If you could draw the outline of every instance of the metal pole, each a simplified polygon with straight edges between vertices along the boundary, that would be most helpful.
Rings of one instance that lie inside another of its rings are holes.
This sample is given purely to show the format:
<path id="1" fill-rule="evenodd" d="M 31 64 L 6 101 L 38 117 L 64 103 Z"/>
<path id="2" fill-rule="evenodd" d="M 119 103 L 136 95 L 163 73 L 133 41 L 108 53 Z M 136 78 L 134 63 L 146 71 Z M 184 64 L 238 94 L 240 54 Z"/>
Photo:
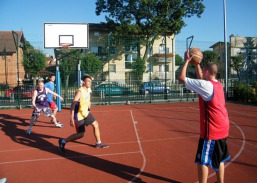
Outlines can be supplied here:
<path id="1" fill-rule="evenodd" d="M 79 60 L 78 63 L 78 88 L 81 87 L 81 60 Z"/>
<path id="2" fill-rule="evenodd" d="M 152 57 L 150 58 L 150 53 L 152 48 L 151 46 L 150 48 L 151 42 L 150 44 L 150 40 L 148 40 L 148 60 L 149 62 L 150 60 L 149 65 L 149 69 L 150 79 L 149 77 L 150 83 L 150 88 L 152 84 L 152 66 L 153 68 L 152 63 Z M 150 104 L 152 101 L 151 96 L 152 96 L 149 91 L 150 100 Z M 151 87 L 150 90 L 151 92 Z M 149 59 L 149 58 L 151 59 L 149 60 Z"/>
<path id="3" fill-rule="evenodd" d="M 225 97 L 227 100 L 228 94 L 228 71 L 227 56 L 227 37 L 226 22 L 226 0 L 223 0 L 224 12 L 224 42 L 225 46 L 224 44 L 225 52 Z"/>
<path id="4" fill-rule="evenodd" d="M 110 53 L 110 37 L 112 33 L 111 31 L 108 35 L 108 82 L 110 82 L 110 66 L 109 68 L 110 62 L 110 57 L 109 59 Z"/>
<path id="5" fill-rule="evenodd" d="M 165 72 L 165 87 L 164 91 L 165 91 L 164 95 L 164 99 L 167 99 L 167 68 L 166 70 L 167 62 L 167 46 L 166 33 L 165 36 L 165 68 L 164 66 Z"/>
<path id="6" fill-rule="evenodd" d="M 19 60 L 18 53 L 19 55 L 18 48 L 19 44 L 18 35 L 15 31 L 12 31 L 12 33 L 15 45 L 17 57 L 17 77 L 18 93 L 18 108 L 21 109 L 20 100 L 20 89 L 19 84 L 20 86 L 19 75 Z M 16 35 L 16 40 L 15 38 Z"/>
<path id="7" fill-rule="evenodd" d="M 110 37 L 112 34 L 112 33 L 111 31 L 108 35 L 108 83 L 110 84 L 110 57 L 109 59 L 110 55 Z M 110 106 L 110 86 L 108 88 L 109 92 L 108 93 L 108 102 Z"/>
<path id="8" fill-rule="evenodd" d="M 173 80 L 172 78 L 172 83 L 175 84 L 176 77 L 175 79 L 176 75 L 175 77 L 175 35 L 172 39 L 172 54 L 173 52 L 172 61 L 172 76 Z"/>

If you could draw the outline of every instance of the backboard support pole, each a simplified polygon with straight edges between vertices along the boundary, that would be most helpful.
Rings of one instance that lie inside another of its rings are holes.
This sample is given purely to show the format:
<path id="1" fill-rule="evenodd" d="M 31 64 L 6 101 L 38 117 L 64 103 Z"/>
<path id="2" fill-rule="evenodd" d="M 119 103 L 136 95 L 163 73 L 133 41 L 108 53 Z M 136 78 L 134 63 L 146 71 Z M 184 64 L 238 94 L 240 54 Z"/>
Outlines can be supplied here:
<path id="1" fill-rule="evenodd" d="M 79 51 L 79 50 L 80 49 L 72 50 L 71 51 L 67 53 L 64 51 L 60 49 L 61 50 L 55 49 L 54 48 L 54 52 L 56 60 L 56 93 L 61 96 L 61 85 L 60 70 L 59 71 L 60 64 L 60 60 L 62 60 L 64 58 L 69 57 L 74 59 L 78 59 L 78 58 L 73 56 L 72 54 L 73 54 Z M 60 98 L 57 98 L 56 100 L 57 102 L 58 112 L 61 111 L 61 102 Z M 78 80 L 78 83 L 80 83 L 80 80 Z M 60 54 L 60 58 L 59 56 Z"/>

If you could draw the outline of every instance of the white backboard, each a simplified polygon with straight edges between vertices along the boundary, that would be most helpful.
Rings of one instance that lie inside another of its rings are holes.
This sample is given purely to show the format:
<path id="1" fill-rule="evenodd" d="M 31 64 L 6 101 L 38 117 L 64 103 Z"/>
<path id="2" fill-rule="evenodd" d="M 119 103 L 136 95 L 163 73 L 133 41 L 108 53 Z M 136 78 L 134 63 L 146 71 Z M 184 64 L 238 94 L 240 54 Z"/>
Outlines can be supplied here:
<path id="1" fill-rule="evenodd" d="M 47 49 L 60 48 L 62 44 L 70 44 L 70 48 L 88 48 L 89 46 L 89 38 L 88 40 L 89 31 L 88 33 L 89 28 L 89 24 L 83 23 L 44 23 L 44 48 Z"/>

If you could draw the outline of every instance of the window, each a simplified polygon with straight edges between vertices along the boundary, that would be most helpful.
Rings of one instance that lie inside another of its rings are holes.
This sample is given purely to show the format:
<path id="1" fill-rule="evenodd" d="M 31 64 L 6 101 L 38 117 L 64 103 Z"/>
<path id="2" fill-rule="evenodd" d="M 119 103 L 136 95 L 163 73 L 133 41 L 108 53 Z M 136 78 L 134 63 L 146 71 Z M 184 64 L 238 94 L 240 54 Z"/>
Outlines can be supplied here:
<path id="1" fill-rule="evenodd" d="M 98 47 L 94 46 L 90 48 L 91 52 L 96 54 L 98 55 L 102 55 L 106 52 L 103 51 L 105 51 L 103 47 Z"/>
<path id="2" fill-rule="evenodd" d="M 131 46 L 131 51 L 136 52 L 137 52 L 137 45 L 135 44 Z"/>
<path id="3" fill-rule="evenodd" d="M 248 56 L 247 60 L 250 61 L 252 60 L 252 56 L 251 52 L 248 52 Z"/>
<path id="4" fill-rule="evenodd" d="M 130 54 L 125 54 L 125 59 L 126 63 L 127 61 L 131 62 L 132 60 L 132 55 Z"/>
<path id="5" fill-rule="evenodd" d="M 132 67 L 132 62 L 137 58 L 137 54 L 125 54 L 125 69 L 132 69 L 132 68 L 131 65 Z"/>
<path id="6" fill-rule="evenodd" d="M 109 71 L 112 72 L 116 72 L 116 64 L 109 64 Z"/>
<path id="7" fill-rule="evenodd" d="M 125 51 L 128 52 L 130 51 L 130 45 L 125 45 Z"/>
<path id="8" fill-rule="evenodd" d="M 127 52 L 134 51 L 132 52 L 137 52 L 137 44 L 133 44 L 135 45 L 126 45 L 125 47 L 125 51 Z"/>
<path id="9" fill-rule="evenodd" d="M 153 65 L 151 64 L 147 64 L 147 67 L 149 72 L 153 72 Z"/>
<path id="10" fill-rule="evenodd" d="M 132 62 L 137 58 L 137 54 L 125 54 L 125 61 Z"/>
<path id="11" fill-rule="evenodd" d="M 91 47 L 91 52 L 94 53 L 98 53 L 98 47 Z"/>
<path id="12" fill-rule="evenodd" d="M 100 35 L 99 32 L 94 32 L 94 36 L 98 37 Z"/>
<path id="13" fill-rule="evenodd" d="M 165 45 L 163 44 L 162 43 L 159 47 L 159 54 L 165 54 Z M 166 47 L 166 53 L 169 53 L 169 47 Z"/>
<path id="14" fill-rule="evenodd" d="M 164 71 L 164 67 L 165 65 L 159 65 L 159 72 L 165 72 L 166 69 L 166 73 L 167 72 L 169 72 L 169 65 L 166 65 L 166 68 L 165 70 Z"/>
<path id="15" fill-rule="evenodd" d="M 169 72 L 169 65 L 166 65 L 166 72 Z"/>
<path id="16" fill-rule="evenodd" d="M 103 47 L 98 47 L 98 55 L 104 54 L 103 53 Z"/>
<path id="17" fill-rule="evenodd" d="M 110 47 L 109 54 L 111 55 L 115 55 L 116 54 L 115 51 L 115 47 Z"/>

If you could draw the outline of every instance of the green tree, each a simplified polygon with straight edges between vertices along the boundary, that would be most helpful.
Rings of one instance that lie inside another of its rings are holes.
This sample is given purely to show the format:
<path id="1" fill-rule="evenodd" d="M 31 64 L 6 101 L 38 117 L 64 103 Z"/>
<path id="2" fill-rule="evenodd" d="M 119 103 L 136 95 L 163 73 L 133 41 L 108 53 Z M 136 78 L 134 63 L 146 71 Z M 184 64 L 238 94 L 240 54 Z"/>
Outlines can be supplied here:
<path id="1" fill-rule="evenodd" d="M 209 50 L 205 50 L 207 51 L 203 51 L 203 57 L 202 64 L 209 63 L 207 62 L 212 62 L 217 63 L 218 55 L 216 52 Z"/>
<path id="2" fill-rule="evenodd" d="M 44 54 L 39 50 L 34 49 L 34 48 L 27 40 L 26 42 L 23 57 L 23 64 L 25 72 L 26 78 L 32 78 L 33 80 L 33 85 L 36 86 L 36 79 L 39 75 L 40 71 L 44 69 L 46 66 L 46 58 Z"/>
<path id="3" fill-rule="evenodd" d="M 180 66 L 184 64 L 184 59 L 178 54 L 176 54 L 175 57 L 175 64 L 176 66 Z"/>
<path id="4" fill-rule="evenodd" d="M 143 77 L 142 79 L 143 74 L 145 71 L 146 67 L 144 61 L 143 63 L 143 59 L 139 58 L 138 58 L 133 61 L 135 62 L 132 62 L 132 72 L 136 78 L 138 82 L 142 81 Z"/>
<path id="5" fill-rule="evenodd" d="M 219 78 L 223 78 L 224 80 L 225 76 L 225 63 L 224 61 L 219 59 L 220 58 L 218 54 L 216 52 L 209 50 L 207 50 L 203 52 L 203 56 L 202 65 L 203 65 L 209 62 L 213 62 L 217 64 L 218 68 L 219 71 L 217 77 Z"/>
<path id="6" fill-rule="evenodd" d="M 139 40 L 140 45 L 146 46 L 145 52 L 143 55 L 143 62 L 145 63 L 148 53 L 151 49 L 154 42 L 160 36 L 166 35 L 165 36 L 178 34 L 181 30 L 186 25 L 183 18 L 189 18 L 194 15 L 200 16 L 203 12 L 205 7 L 202 3 L 202 0 L 158 0 L 137 0 L 139 1 L 131 0 L 97 0 L 96 5 L 96 15 L 104 14 L 108 25 L 114 34 L 116 34 L 124 36 L 133 37 Z M 140 47 L 138 45 L 138 58 L 141 54 L 140 51 Z"/>
<path id="7" fill-rule="evenodd" d="M 100 70 L 101 72 L 103 65 L 102 67 L 102 63 L 101 61 L 95 54 L 91 53 L 87 54 L 86 54 L 81 57 L 81 69 L 82 71 L 87 73 L 96 78 L 98 77 L 98 74 Z"/>
<path id="8" fill-rule="evenodd" d="M 236 72 L 240 82 L 241 80 L 242 82 L 241 71 L 243 70 L 245 66 L 244 58 L 242 54 L 240 54 L 236 56 L 232 56 L 231 59 L 231 65 L 230 65 Z"/>
<path id="9" fill-rule="evenodd" d="M 64 78 L 65 85 L 64 96 L 63 98 L 67 98 L 68 96 L 68 88 L 70 80 L 70 77 L 71 75 L 75 77 L 77 68 L 78 62 L 80 58 L 80 55 L 79 50 L 68 50 L 67 52 L 59 51 L 56 56 L 60 61 L 60 72 L 63 74 Z M 66 102 L 66 100 L 63 101 Z"/>

